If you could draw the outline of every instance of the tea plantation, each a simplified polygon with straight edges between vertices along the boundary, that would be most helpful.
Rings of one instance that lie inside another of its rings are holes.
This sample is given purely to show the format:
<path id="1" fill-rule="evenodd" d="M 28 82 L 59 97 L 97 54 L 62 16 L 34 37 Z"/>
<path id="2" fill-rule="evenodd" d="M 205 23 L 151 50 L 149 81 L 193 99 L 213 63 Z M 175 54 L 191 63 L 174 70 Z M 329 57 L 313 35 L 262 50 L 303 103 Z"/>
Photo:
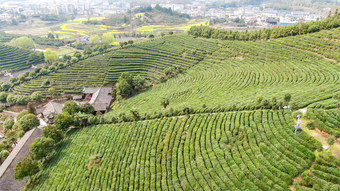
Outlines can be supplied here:
<path id="1" fill-rule="evenodd" d="M 71 134 L 58 148 L 58 152 L 43 170 L 41 174 L 37 185 L 31 184 L 26 190 L 184 190 L 286 190 L 291 183 L 293 178 L 311 166 L 314 158 L 313 151 L 321 146 L 304 133 L 294 134 L 293 121 L 288 111 L 265 111 L 237 112 L 202 114 L 183 117 L 165 118 L 140 122 L 126 123 L 88 127 Z M 96 163 L 91 163 L 91 155 L 99 158 Z"/>
<path id="2" fill-rule="evenodd" d="M 5 45 L 0 44 L 0 72 L 1 72 L 9 70 L 18 70 L 25 69 L 31 67 L 32 64 L 36 64 L 41 63 L 44 61 L 42 60 L 32 60 L 28 57 L 33 51 L 23 49 Z"/>
<path id="3" fill-rule="evenodd" d="M 80 93 L 84 87 L 110 85 L 114 85 L 121 73 L 127 71 L 135 75 L 139 74 L 151 80 L 153 79 L 158 80 L 161 74 L 163 74 L 165 69 L 172 67 L 180 67 L 184 69 L 191 67 L 219 48 L 215 40 L 210 40 L 196 39 L 187 35 L 176 35 L 145 42 L 137 43 L 134 45 L 111 51 L 102 55 L 94 56 L 84 60 L 45 76 L 30 81 L 20 85 L 13 90 L 16 94 L 29 95 L 36 91 L 47 91 L 48 88 L 53 87 L 60 93 L 72 94 L 73 93 Z M 52 83 L 49 87 L 45 87 L 40 84 L 49 79 Z"/>
<path id="4" fill-rule="evenodd" d="M 166 110 L 172 109 L 181 111 L 185 108 L 190 108 L 196 111 L 201 111 L 206 112 L 207 109 L 221 108 L 225 110 L 250 110 L 262 107 L 266 101 L 266 108 L 272 108 L 273 105 L 280 105 L 285 104 L 283 99 L 284 95 L 288 93 L 292 95 L 292 102 L 297 108 L 301 108 L 318 101 L 330 99 L 334 93 L 340 90 L 340 66 L 338 61 L 328 59 L 320 55 L 310 51 L 293 47 L 282 45 L 282 41 L 288 44 L 296 42 L 296 37 L 289 37 L 276 40 L 266 41 L 247 42 L 237 41 L 222 41 L 225 45 L 183 74 L 134 97 L 120 102 L 113 106 L 113 111 L 106 116 L 118 116 L 122 113 L 127 112 L 132 108 L 136 110 L 142 115 L 146 113 L 152 115 L 165 111 L 160 102 L 164 99 L 168 99 L 170 103 Z M 327 51 L 334 55 L 340 55 L 340 50 L 338 50 L 331 40 L 319 41 Z M 331 30 L 326 32 L 334 34 L 334 38 L 336 39 L 337 30 Z M 309 43 L 308 39 L 308 35 L 299 36 Z"/>

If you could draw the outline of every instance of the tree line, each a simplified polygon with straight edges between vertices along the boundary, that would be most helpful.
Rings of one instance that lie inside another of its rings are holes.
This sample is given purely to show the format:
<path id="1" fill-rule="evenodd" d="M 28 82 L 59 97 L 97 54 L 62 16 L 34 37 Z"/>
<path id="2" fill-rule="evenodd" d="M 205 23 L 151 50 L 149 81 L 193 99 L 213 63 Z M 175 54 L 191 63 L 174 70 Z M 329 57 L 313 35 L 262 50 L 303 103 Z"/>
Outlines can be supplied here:
<path id="1" fill-rule="evenodd" d="M 336 28 L 340 26 L 340 14 L 338 10 L 336 10 L 334 15 L 331 15 L 327 18 L 322 20 L 309 22 L 305 23 L 301 23 L 296 25 L 282 27 L 276 28 L 271 28 L 259 30 L 249 31 L 248 30 L 240 32 L 241 31 L 226 30 L 214 28 L 207 26 L 194 26 L 187 32 L 191 35 L 198 37 L 211 38 L 225 40 L 239 40 L 244 41 L 261 40 L 274 39 L 284 37 L 293 36 L 311 33 L 317 32 L 322 30 Z"/>

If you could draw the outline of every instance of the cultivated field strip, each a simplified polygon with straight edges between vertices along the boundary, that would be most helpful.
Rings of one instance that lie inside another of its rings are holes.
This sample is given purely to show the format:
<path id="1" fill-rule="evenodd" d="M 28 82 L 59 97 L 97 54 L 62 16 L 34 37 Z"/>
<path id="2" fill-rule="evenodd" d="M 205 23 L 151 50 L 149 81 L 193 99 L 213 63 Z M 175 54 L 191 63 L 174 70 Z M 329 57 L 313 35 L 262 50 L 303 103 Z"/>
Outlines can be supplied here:
<path id="1" fill-rule="evenodd" d="M 340 28 L 336 28 L 331 30 L 326 30 L 316 33 L 300 36 L 298 36 L 283 38 L 275 40 L 276 41 L 286 45 L 313 52 L 317 53 L 326 57 L 329 58 L 336 60 L 338 62 L 340 62 L 340 38 L 339 36 L 340 32 Z"/>
<path id="2" fill-rule="evenodd" d="M 295 186 L 297 191 L 307 191 L 311 190 L 320 191 L 333 191 L 340 190 L 340 160 L 332 156 L 331 156 L 323 154 L 317 157 L 315 162 L 310 169 L 306 171 L 301 175 L 302 179 L 301 181 L 294 185 Z"/>
<path id="3" fill-rule="evenodd" d="M 36 64 L 41 63 L 44 61 L 42 60 L 31 60 L 30 61 L 29 56 L 33 51 L 31 51 L 23 49 L 5 45 L 0 45 L 0 72 L 8 70 L 18 70 L 25 69 L 31 67 L 32 64 Z"/>
<path id="4" fill-rule="evenodd" d="M 264 110 L 264 111 L 218 113 L 194 115 L 182 117 L 166 118 L 138 122 L 96 126 L 83 129 L 73 133 L 61 144 L 56 153 L 43 170 L 37 184 L 28 186 L 28 190 L 248 190 L 287 190 L 292 181 L 292 178 L 310 167 L 314 158 L 313 151 L 319 146 L 303 132 L 294 135 L 294 124 L 289 112 Z M 96 166 L 89 167 L 90 156 L 101 155 L 100 163 Z"/>
<path id="5" fill-rule="evenodd" d="M 173 67 L 181 67 L 184 69 L 192 66 L 200 61 L 209 54 L 210 54 L 219 48 L 216 41 L 210 40 L 197 39 L 186 35 L 176 35 L 168 37 L 155 40 L 136 44 L 131 47 L 126 48 L 115 51 L 110 61 L 110 70 L 105 81 L 110 82 L 116 82 L 122 72 L 129 72 L 133 74 L 138 74 L 152 80 L 158 80 L 161 75 L 164 74 L 164 70 Z"/>
<path id="6" fill-rule="evenodd" d="M 333 135 L 337 137 L 338 139 L 340 136 L 340 110 L 338 109 L 325 110 L 323 109 L 316 109 L 308 108 L 308 118 L 309 118 L 315 122 L 316 127 L 323 131 L 324 131 Z"/>
<path id="7" fill-rule="evenodd" d="M 80 93 L 83 88 L 92 86 L 95 87 L 107 85 L 113 85 L 120 76 L 122 72 L 129 72 L 134 75 L 140 75 L 150 79 L 159 79 L 160 75 L 164 74 L 164 70 L 173 67 L 180 67 L 184 70 L 196 64 L 209 54 L 219 48 L 215 40 L 206 40 L 196 39 L 187 35 L 177 35 L 140 43 L 127 47 L 109 52 L 102 55 L 94 56 L 57 71 L 37 79 L 22 84 L 14 89 L 15 94 L 29 95 L 36 91 L 42 91 L 46 92 L 50 87 L 42 87 L 41 84 L 47 80 L 52 80 L 52 86 L 60 93 L 71 94 Z"/>
<path id="8" fill-rule="evenodd" d="M 59 93 L 70 93 L 68 94 L 76 93 L 80 93 L 84 87 L 99 87 L 104 85 L 104 80 L 108 71 L 108 61 L 112 53 L 105 53 L 105 54 L 92 57 L 89 58 L 72 65 L 72 66 L 57 70 L 56 72 L 47 75 L 30 81 L 14 88 L 14 93 L 25 95 L 29 95 L 36 91 L 41 91 L 46 92 L 50 87 L 43 87 L 42 83 L 47 80 L 50 80 L 52 83 L 51 87 L 54 87 Z"/>
<path id="9" fill-rule="evenodd" d="M 257 105 L 256 98 L 261 96 L 270 101 L 275 97 L 281 102 L 285 94 L 290 93 L 298 107 L 304 107 L 314 102 L 322 100 L 328 99 L 336 92 L 340 90 L 340 64 L 333 61 L 325 59 L 317 55 L 277 43 L 276 41 L 259 41 L 255 42 L 225 41 L 225 46 L 214 52 L 211 56 L 207 56 L 203 61 L 193 67 L 184 74 L 170 80 L 163 84 L 153 87 L 151 91 L 146 92 L 122 102 L 109 115 L 117 115 L 122 112 L 126 111 L 126 108 L 135 108 L 141 113 L 147 113 L 160 112 L 164 110 L 160 104 L 163 98 L 167 98 L 170 102 L 169 108 L 178 109 L 182 109 L 188 107 L 198 110 L 202 109 L 202 105 L 206 105 L 209 108 L 213 108 L 219 105 L 229 108 L 234 105 L 239 109 L 245 109 L 250 110 Z M 333 53 L 338 55 L 339 51 Z"/>

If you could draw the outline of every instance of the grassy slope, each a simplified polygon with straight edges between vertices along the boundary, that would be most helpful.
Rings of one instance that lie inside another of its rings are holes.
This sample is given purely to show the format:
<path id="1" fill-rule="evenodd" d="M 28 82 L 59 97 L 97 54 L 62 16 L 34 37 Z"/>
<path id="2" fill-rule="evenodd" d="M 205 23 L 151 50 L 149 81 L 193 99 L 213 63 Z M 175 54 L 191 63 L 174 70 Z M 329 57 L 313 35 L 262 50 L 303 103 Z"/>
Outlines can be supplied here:
<path id="1" fill-rule="evenodd" d="M 164 112 L 161 105 L 161 100 L 166 97 L 170 102 L 169 108 L 180 110 L 186 107 L 202 110 L 202 106 L 205 105 L 209 108 L 213 108 L 219 106 L 229 108 L 235 105 L 237 109 L 252 109 L 252 106 L 257 105 L 256 100 L 258 96 L 262 96 L 270 101 L 274 97 L 282 101 L 284 94 L 289 93 L 293 96 L 292 101 L 296 103 L 299 107 L 303 107 L 317 101 L 330 98 L 336 91 L 340 90 L 340 63 L 325 58 L 312 52 L 302 50 L 280 44 L 283 42 L 292 43 L 296 42 L 296 37 L 290 38 L 279 39 L 281 40 L 249 42 L 233 41 L 224 41 L 225 47 L 221 48 L 213 54 L 186 72 L 186 73 L 157 86 L 148 91 L 131 98 L 124 101 L 114 103 L 113 110 L 106 117 L 116 116 L 123 112 L 128 112 L 133 108 L 142 113 Z M 332 42 L 324 41 L 323 47 L 335 55 L 340 53 L 339 49 L 335 49 Z M 301 41 L 307 39 L 306 36 L 300 36 Z M 327 32 L 336 34 L 337 30 L 327 31 Z"/>

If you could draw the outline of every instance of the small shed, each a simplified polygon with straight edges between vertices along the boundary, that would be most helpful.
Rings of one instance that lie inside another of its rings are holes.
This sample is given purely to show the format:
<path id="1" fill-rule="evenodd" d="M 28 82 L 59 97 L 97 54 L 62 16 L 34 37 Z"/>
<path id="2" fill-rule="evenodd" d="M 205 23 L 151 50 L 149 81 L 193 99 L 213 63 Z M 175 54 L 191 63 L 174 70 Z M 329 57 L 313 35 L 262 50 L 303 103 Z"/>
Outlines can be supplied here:
<path id="1" fill-rule="evenodd" d="M 113 99 L 112 94 L 112 87 L 99 87 L 95 88 L 84 88 L 83 93 L 83 97 L 82 97 L 85 101 L 89 103 L 94 107 L 95 111 L 99 111 L 103 113 L 107 112 L 109 109 Z"/>

